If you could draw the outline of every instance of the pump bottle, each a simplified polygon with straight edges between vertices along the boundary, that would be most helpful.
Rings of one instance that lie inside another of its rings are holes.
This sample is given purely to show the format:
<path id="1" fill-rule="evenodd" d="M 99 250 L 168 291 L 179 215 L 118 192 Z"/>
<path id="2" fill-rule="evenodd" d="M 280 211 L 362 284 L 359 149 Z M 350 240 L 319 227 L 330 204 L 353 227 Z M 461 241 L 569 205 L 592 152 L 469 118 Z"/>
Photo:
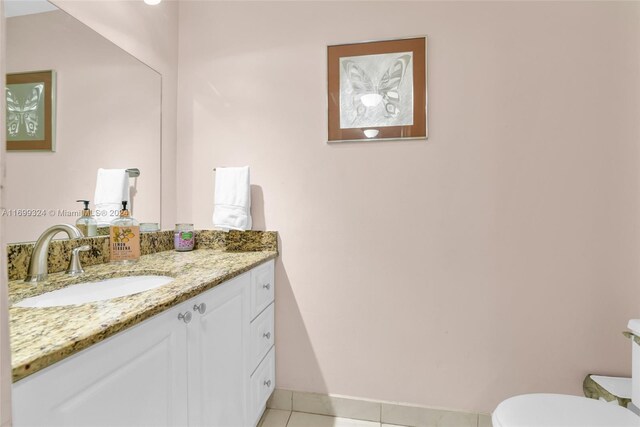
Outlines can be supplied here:
<path id="1" fill-rule="evenodd" d="M 92 216 L 91 211 L 89 208 L 89 200 L 76 200 L 84 204 L 84 207 L 82 211 L 82 215 L 76 222 L 76 226 L 81 230 L 85 237 L 93 237 L 97 235 L 97 222 Z"/>
<path id="2" fill-rule="evenodd" d="M 127 201 L 123 201 L 120 216 L 111 222 L 110 227 L 110 260 L 112 263 L 127 264 L 137 262 L 140 257 L 140 236 L 139 223 L 135 218 L 131 217 L 127 208 Z"/>

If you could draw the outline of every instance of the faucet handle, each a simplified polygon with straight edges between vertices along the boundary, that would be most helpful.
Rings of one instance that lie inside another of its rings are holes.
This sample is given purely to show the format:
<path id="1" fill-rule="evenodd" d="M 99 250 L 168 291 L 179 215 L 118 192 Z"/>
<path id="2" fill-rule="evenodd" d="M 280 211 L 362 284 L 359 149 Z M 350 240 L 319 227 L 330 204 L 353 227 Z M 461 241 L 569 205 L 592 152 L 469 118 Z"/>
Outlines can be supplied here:
<path id="1" fill-rule="evenodd" d="M 77 254 L 78 252 L 83 251 L 88 251 L 92 249 L 91 245 L 85 245 L 72 249 L 72 254 L 75 253 Z"/>
<path id="2" fill-rule="evenodd" d="M 91 250 L 91 245 L 84 245 L 79 247 L 72 249 L 72 252 L 70 262 L 66 272 L 67 275 L 71 275 L 73 276 L 78 275 L 84 273 L 84 271 L 81 265 L 80 260 L 79 253 L 82 251 L 87 251 Z"/>

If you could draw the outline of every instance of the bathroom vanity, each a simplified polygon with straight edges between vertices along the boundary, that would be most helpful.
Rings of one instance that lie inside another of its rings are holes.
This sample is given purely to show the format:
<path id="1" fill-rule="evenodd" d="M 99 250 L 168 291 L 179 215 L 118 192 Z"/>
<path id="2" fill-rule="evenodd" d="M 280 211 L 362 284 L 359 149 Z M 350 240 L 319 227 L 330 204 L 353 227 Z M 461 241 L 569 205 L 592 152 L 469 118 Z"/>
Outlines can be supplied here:
<path id="1" fill-rule="evenodd" d="M 128 275 L 161 274 L 175 278 L 170 284 L 136 294 L 92 303 L 44 308 L 10 307 L 12 338 L 14 385 L 14 426 L 48 425 L 83 426 L 95 425 L 212 426 L 255 426 L 275 385 L 274 307 L 274 260 L 278 251 L 228 252 L 210 249 L 199 249 L 192 252 L 165 251 L 145 256 L 134 267 L 120 267 L 104 264 L 87 267 L 83 281 Z M 18 280 L 10 283 L 10 297 L 14 304 L 37 291 Z M 79 280 L 55 273 L 43 291 L 71 285 Z"/>

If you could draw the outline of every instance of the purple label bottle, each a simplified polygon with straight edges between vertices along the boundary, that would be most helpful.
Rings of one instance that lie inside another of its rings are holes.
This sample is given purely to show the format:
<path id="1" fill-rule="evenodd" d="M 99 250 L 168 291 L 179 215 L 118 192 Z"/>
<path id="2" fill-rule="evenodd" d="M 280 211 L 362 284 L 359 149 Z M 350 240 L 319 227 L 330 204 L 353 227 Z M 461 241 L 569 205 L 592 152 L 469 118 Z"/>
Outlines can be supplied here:
<path id="1" fill-rule="evenodd" d="M 194 249 L 195 241 L 195 235 L 194 228 L 193 224 L 176 224 L 174 235 L 174 247 L 176 251 L 190 251 Z"/>

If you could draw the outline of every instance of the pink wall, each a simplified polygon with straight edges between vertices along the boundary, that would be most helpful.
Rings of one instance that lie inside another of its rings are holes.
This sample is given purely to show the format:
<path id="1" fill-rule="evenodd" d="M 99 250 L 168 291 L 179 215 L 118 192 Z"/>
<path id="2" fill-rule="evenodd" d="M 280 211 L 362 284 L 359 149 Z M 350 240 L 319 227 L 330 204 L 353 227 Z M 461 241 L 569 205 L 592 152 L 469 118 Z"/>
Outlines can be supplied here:
<path id="1" fill-rule="evenodd" d="M 56 70 L 56 152 L 9 152 L 7 156 L 7 187 L 5 204 L 10 209 L 43 209 L 50 213 L 42 216 L 7 216 L 6 238 L 8 242 L 36 240 L 45 228 L 60 222 L 74 223 L 78 217 L 60 215 L 61 210 L 78 212 L 81 206 L 76 199 L 90 199 L 93 205 L 97 169 L 137 167 L 142 171 L 138 179 L 130 180 L 132 187 L 132 214 L 141 222 L 160 222 L 161 114 L 161 75 L 74 18 L 62 11 L 43 13 L 7 18 L 7 71 L 11 73 L 51 69 Z"/>
<path id="2" fill-rule="evenodd" d="M 213 167 L 250 164 L 253 173 L 255 228 L 280 231 L 281 253 L 277 270 L 277 305 L 278 387 L 487 412 L 508 395 L 542 391 L 580 394 L 585 373 L 630 375 L 630 345 L 620 334 L 629 318 L 638 316 L 640 296 L 639 240 L 640 40 L 640 4 L 612 2 L 188 2 L 180 2 L 178 220 L 211 227 Z M 429 141 L 326 144 L 326 44 L 420 35 L 429 35 Z"/>
<path id="3" fill-rule="evenodd" d="M 176 90 L 178 42 L 178 1 L 164 1 L 158 5 L 151 7 L 138 0 L 123 0 L 119 1 L 105 0 L 86 1 L 66 0 L 51 0 L 56 6 L 69 13 L 120 47 L 162 74 L 162 218 L 162 228 L 172 229 L 176 221 L 176 143 L 177 139 L 176 126 L 176 111 L 177 95 Z"/>

